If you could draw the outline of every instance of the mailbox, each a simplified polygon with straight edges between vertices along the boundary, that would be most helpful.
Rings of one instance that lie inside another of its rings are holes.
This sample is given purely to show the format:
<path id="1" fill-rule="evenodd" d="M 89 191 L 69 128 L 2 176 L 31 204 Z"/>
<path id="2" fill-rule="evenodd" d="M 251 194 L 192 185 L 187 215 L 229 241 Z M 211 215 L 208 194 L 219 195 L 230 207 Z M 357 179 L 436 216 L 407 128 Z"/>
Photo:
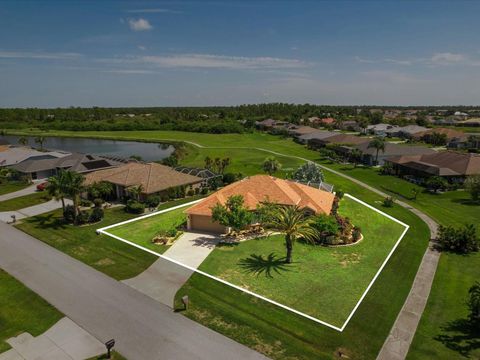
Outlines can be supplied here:
<path id="1" fill-rule="evenodd" d="M 110 359 L 111 357 L 111 353 L 110 353 L 112 348 L 113 348 L 115 344 L 115 340 L 113 339 L 110 340 L 105 343 L 105 345 L 107 349 L 107 358 Z"/>

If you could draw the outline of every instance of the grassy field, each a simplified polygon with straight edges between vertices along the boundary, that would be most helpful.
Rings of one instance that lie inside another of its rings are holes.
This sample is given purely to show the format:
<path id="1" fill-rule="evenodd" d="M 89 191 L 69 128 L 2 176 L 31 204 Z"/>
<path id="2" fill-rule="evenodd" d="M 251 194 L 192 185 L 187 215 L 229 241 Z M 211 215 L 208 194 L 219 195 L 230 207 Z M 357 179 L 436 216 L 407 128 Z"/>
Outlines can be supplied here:
<path id="1" fill-rule="evenodd" d="M 10 338 L 16 336 L 24 332 L 28 332 L 34 336 L 38 336 L 53 325 L 64 316 L 61 313 L 36 294 L 21 283 L 0 269 L 0 354 L 11 347 L 4 341 Z"/>
<path id="2" fill-rule="evenodd" d="M 8 211 L 19 210 L 28 207 L 36 205 L 49 201 L 51 198 L 47 193 L 43 192 L 36 192 L 31 194 L 0 202 L 0 211 Z"/>
<path id="3" fill-rule="evenodd" d="M 361 227 L 364 237 L 363 241 L 353 246 L 332 248 L 312 245 L 301 242 L 296 243 L 294 249 L 294 263 L 284 264 L 285 248 L 283 236 L 279 235 L 247 241 L 236 245 L 226 245 L 217 247 L 200 266 L 201 270 L 288 306 L 336 326 L 341 327 L 404 230 L 403 226 L 349 198 L 344 198 L 341 202 L 340 213 L 350 218 L 354 224 Z"/>
<path id="4" fill-rule="evenodd" d="M 178 227 L 186 222 L 186 215 L 183 213 L 187 207 L 183 207 L 178 209 L 130 223 L 113 228 L 108 230 L 108 232 L 135 243 L 158 253 L 164 253 L 170 246 L 152 243 L 152 238 L 160 232 L 158 231 L 167 231 Z"/>
<path id="5" fill-rule="evenodd" d="M 295 355 L 299 358 L 330 358 L 338 348 L 346 348 L 356 358 L 374 358 L 382 344 L 407 294 L 429 237 L 426 225 L 417 218 L 405 210 L 395 207 L 387 212 L 396 214 L 399 219 L 409 224 L 411 228 L 343 334 L 336 334 L 296 319 L 278 312 L 273 316 L 267 304 L 260 304 L 218 284 L 197 276 L 192 277 L 185 287 L 190 293 L 193 305 L 185 314 L 241 342 L 270 354 L 277 359 Z M 261 133 L 220 135 L 157 131 L 109 132 L 52 132 L 42 134 L 53 136 L 87 137 L 161 142 L 166 141 L 189 141 L 207 147 L 227 147 L 236 146 L 249 149 L 250 159 L 244 162 L 239 149 L 215 149 L 216 156 L 233 158 L 235 168 L 248 175 L 260 163 L 269 153 L 254 149 L 259 147 L 315 161 L 321 161 L 319 154 L 289 140 Z M 467 272 L 463 264 L 466 260 L 462 257 L 449 261 L 450 254 L 443 254 L 430 298 L 418 332 L 428 337 L 431 342 L 436 334 L 430 333 L 429 329 L 439 329 L 451 320 L 446 311 L 440 312 L 434 310 L 445 306 L 450 311 L 464 311 L 465 307 L 458 294 L 447 296 L 437 294 L 455 286 L 454 280 L 440 274 Z M 407 200 L 414 206 L 424 211 L 442 224 L 460 224 L 467 221 L 478 223 L 478 206 L 470 203 L 467 194 L 461 191 L 437 195 L 421 193 L 417 200 Z M 398 197 L 411 197 L 411 190 L 415 185 L 393 177 L 383 177 L 370 170 L 357 169 L 351 170 L 344 168 L 342 172 L 353 176 L 382 190 L 396 193 Z M 327 172 L 326 180 L 374 205 L 380 205 L 380 198 L 342 178 Z M 183 162 L 199 166 L 203 165 L 203 156 L 212 149 L 188 147 L 189 153 Z M 437 346 L 431 349 L 437 358 L 448 358 L 453 353 L 444 345 L 436 341 Z M 421 341 L 416 336 L 409 356 L 419 356 Z M 39 133 L 35 131 L 24 131 L 23 134 L 30 135 Z M 304 330 L 300 331 L 294 324 L 301 325 Z M 332 169 L 339 165 L 327 164 Z M 431 322 L 427 328 L 427 316 Z M 437 315 L 429 317 L 430 312 Z M 286 158 L 278 157 L 281 162 Z M 257 304 L 252 308 L 251 302 Z"/>
<path id="6" fill-rule="evenodd" d="M 22 220 L 23 221 L 14 226 L 73 257 L 118 280 L 130 278 L 135 276 L 142 272 L 156 260 L 155 256 L 104 235 L 97 235 L 95 229 L 132 218 L 131 214 L 126 214 L 122 208 L 105 209 L 105 218 L 101 223 L 84 226 L 76 226 L 65 224 L 62 219 L 62 209 Z"/>
<path id="7" fill-rule="evenodd" d="M 11 183 L 5 183 L 0 185 L 0 195 L 2 195 L 20 190 L 30 186 L 30 184 L 20 183 L 15 182 L 15 183 L 9 182 Z"/>

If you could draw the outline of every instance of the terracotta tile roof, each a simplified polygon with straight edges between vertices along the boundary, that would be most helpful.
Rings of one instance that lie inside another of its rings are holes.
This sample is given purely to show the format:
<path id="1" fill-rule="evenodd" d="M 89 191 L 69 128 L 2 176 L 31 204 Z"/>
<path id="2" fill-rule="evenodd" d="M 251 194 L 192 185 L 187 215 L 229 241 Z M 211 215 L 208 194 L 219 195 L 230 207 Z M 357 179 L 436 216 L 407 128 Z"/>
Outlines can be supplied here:
<path id="1" fill-rule="evenodd" d="M 85 184 L 88 185 L 96 182 L 105 181 L 126 187 L 141 185 L 145 194 L 152 194 L 172 187 L 200 183 L 203 179 L 198 177 L 176 171 L 170 167 L 154 163 L 138 163 L 132 162 L 116 168 L 91 172 L 85 176 Z"/>
<path id="2" fill-rule="evenodd" d="M 389 162 L 400 164 L 415 169 L 424 171 L 436 175 L 443 176 L 455 175 L 460 176 L 480 174 L 480 155 L 469 153 L 462 153 L 451 151 L 443 151 L 432 154 L 417 155 L 405 156 L 401 156 L 389 158 Z"/>
<path id="3" fill-rule="evenodd" d="M 308 186 L 291 181 L 280 179 L 266 175 L 256 175 L 231 184 L 211 195 L 205 199 L 186 210 L 186 214 L 207 215 L 211 215 L 211 208 L 219 203 L 224 204 L 231 195 L 243 195 L 245 204 L 248 209 L 254 210 L 259 203 L 268 201 L 283 205 L 297 205 L 303 208 L 308 208 L 317 213 L 330 213 L 334 198 L 334 194 Z"/>

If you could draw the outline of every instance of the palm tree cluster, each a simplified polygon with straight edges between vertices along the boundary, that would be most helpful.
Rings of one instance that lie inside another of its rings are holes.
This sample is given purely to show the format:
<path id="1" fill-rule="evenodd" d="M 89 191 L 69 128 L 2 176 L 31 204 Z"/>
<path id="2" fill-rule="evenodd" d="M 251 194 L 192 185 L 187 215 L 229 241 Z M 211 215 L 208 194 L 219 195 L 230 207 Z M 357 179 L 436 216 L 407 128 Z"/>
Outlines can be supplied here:
<path id="1" fill-rule="evenodd" d="M 271 176 L 276 172 L 280 170 L 282 167 L 281 163 L 274 157 L 273 156 L 271 157 L 267 157 L 264 162 L 262 166 L 262 167 L 264 171 L 265 172 Z"/>
<path id="2" fill-rule="evenodd" d="M 73 201 L 74 215 L 74 223 L 77 223 L 77 219 L 79 212 L 80 195 L 86 190 L 84 183 L 84 176 L 78 173 L 71 171 L 60 170 L 57 175 L 53 176 L 48 179 L 48 184 L 46 188 L 47 192 L 57 200 L 61 200 L 64 217 L 66 208 L 65 203 L 65 198 L 69 198 Z"/>

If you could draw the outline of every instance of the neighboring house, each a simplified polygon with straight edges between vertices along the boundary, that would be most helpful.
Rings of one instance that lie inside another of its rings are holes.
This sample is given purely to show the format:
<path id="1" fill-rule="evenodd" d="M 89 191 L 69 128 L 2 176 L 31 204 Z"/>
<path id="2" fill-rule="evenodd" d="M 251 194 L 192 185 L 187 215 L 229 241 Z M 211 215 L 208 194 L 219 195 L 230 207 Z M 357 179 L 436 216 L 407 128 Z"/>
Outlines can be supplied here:
<path id="1" fill-rule="evenodd" d="M 442 151 L 431 154 L 391 157 L 384 162 L 391 164 L 394 174 L 401 176 L 411 176 L 420 180 L 423 180 L 431 176 L 438 176 L 443 177 L 452 183 L 462 183 L 466 177 L 471 175 L 480 174 L 480 154 L 453 152 L 455 151 Z"/>
<path id="2" fill-rule="evenodd" d="M 396 127 L 389 129 L 385 131 L 387 135 L 387 136 L 396 137 L 406 138 L 408 139 L 412 138 L 415 134 L 429 130 L 425 127 L 416 125 L 408 125 L 406 126 L 400 127 Z"/>
<path id="3" fill-rule="evenodd" d="M 339 129 L 351 131 L 360 131 L 361 129 L 357 122 L 353 120 L 347 120 L 342 122 L 338 125 L 338 127 Z"/>
<path id="4" fill-rule="evenodd" d="M 469 116 L 469 114 L 463 112 L 457 111 L 453 115 L 456 120 L 466 120 Z"/>
<path id="5" fill-rule="evenodd" d="M 194 168 L 182 166 L 180 166 L 175 168 L 175 170 L 180 172 L 186 174 L 202 178 L 203 179 L 202 186 L 208 186 L 211 181 L 218 178 L 222 178 L 222 174 L 217 174 L 208 169 L 200 168 Z"/>
<path id="6" fill-rule="evenodd" d="M 202 201 L 194 205 L 185 211 L 187 215 L 187 228 L 193 231 L 223 233 L 227 230 L 223 225 L 217 223 L 212 220 L 212 208 L 217 204 L 225 204 L 229 197 L 235 195 L 242 195 L 244 199 L 244 204 L 250 211 L 255 211 L 258 205 L 267 202 L 290 206 L 298 206 L 303 209 L 312 214 L 330 214 L 334 200 L 334 194 L 305 185 L 291 181 L 280 179 L 266 175 L 256 175 L 231 184 L 209 196 Z"/>
<path id="7" fill-rule="evenodd" d="M 373 139 L 365 137 L 361 137 L 348 134 L 336 134 L 336 135 L 323 138 L 312 138 L 308 143 L 310 147 L 315 148 L 321 148 L 325 147 L 330 144 L 334 144 L 350 146 L 357 145 L 364 143 L 368 143 Z"/>
<path id="8" fill-rule="evenodd" d="M 378 136 L 385 136 L 387 135 L 387 131 L 390 130 L 397 129 L 398 127 L 399 126 L 383 123 L 378 123 L 380 124 L 369 125 L 367 126 L 366 131 L 367 133 L 372 134 Z"/>
<path id="9" fill-rule="evenodd" d="M 321 118 L 318 124 L 322 126 L 330 126 L 334 125 L 334 124 L 336 120 L 334 118 L 330 117 L 325 117 L 327 118 Z"/>
<path id="10" fill-rule="evenodd" d="M 480 149 L 480 135 L 464 135 L 466 136 L 451 139 L 447 144 L 447 148 L 454 149 Z"/>
<path id="11" fill-rule="evenodd" d="M 286 124 L 286 122 L 272 119 L 266 119 L 264 120 L 255 122 L 256 127 L 261 130 L 267 130 L 271 129 L 275 126 Z"/>
<path id="12" fill-rule="evenodd" d="M 80 173 L 87 173 L 97 170 L 115 167 L 121 164 L 120 162 L 104 158 L 100 156 L 87 154 L 75 153 L 58 158 L 49 158 L 33 157 L 9 167 L 27 176 L 30 180 L 44 179 L 57 174 L 61 170 L 74 171 Z"/>
<path id="13" fill-rule="evenodd" d="M 185 186 L 187 190 L 194 190 L 201 187 L 203 180 L 202 178 L 177 171 L 167 166 L 154 163 L 142 163 L 132 162 L 115 168 L 91 172 L 85 176 L 85 185 L 89 185 L 98 182 L 105 181 L 115 185 L 115 193 L 117 198 L 122 198 L 128 194 L 128 189 L 132 187 L 141 186 L 141 198 L 144 199 L 149 195 L 166 193 L 171 188 L 181 186 Z"/>
<path id="14" fill-rule="evenodd" d="M 385 142 L 385 151 L 378 151 L 378 165 L 383 165 L 387 159 L 395 156 L 412 155 L 431 154 L 436 152 L 430 148 L 419 146 L 414 146 L 402 145 Z M 367 142 L 351 147 L 357 149 L 361 151 L 362 155 L 362 162 L 367 165 L 375 165 L 376 153 L 376 149 L 368 147 L 369 143 Z"/>
<path id="15" fill-rule="evenodd" d="M 454 126 L 456 126 L 459 122 L 453 119 L 437 119 L 432 122 L 435 125 Z"/>
<path id="16" fill-rule="evenodd" d="M 337 135 L 340 133 L 336 132 L 320 130 L 315 131 L 317 132 L 313 132 L 303 135 L 302 135 L 296 138 L 297 141 L 302 144 L 308 144 L 310 140 L 315 139 L 322 139 Z"/>
<path id="17" fill-rule="evenodd" d="M 458 126 L 480 126 L 480 118 L 476 117 L 478 118 L 473 118 L 463 121 L 457 123 Z"/>
<path id="18" fill-rule="evenodd" d="M 70 152 L 50 151 L 39 151 L 29 147 L 21 146 L 2 146 L 0 149 L 0 167 L 7 166 L 11 166 L 22 162 L 28 160 L 56 159 L 70 155 Z"/>
<path id="19" fill-rule="evenodd" d="M 447 142 L 451 141 L 453 139 L 460 139 L 465 138 L 468 136 L 466 134 L 460 131 L 454 129 L 448 128 L 432 128 L 421 132 L 415 133 L 412 137 L 413 139 L 418 140 L 422 140 L 424 137 L 433 133 L 444 134 L 446 135 Z"/>
<path id="20" fill-rule="evenodd" d="M 297 138 L 303 135 L 313 133 L 318 131 L 318 129 L 308 126 L 293 126 L 288 129 L 288 133 L 289 135 L 295 137 L 293 138 Z"/>

